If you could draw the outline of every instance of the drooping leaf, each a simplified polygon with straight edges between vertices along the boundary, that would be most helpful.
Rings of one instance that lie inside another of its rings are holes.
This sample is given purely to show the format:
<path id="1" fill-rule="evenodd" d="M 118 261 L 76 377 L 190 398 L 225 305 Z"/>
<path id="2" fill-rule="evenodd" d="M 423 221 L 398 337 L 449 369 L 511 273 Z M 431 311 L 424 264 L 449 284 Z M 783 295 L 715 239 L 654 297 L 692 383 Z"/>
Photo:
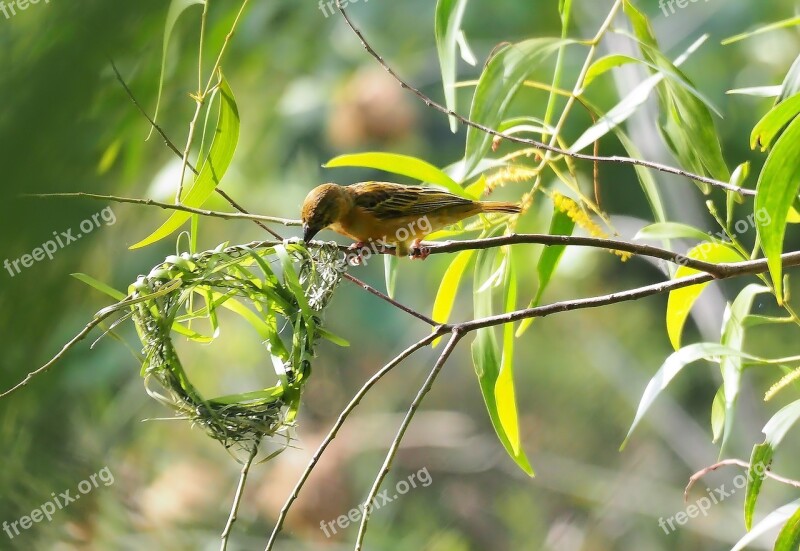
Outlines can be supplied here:
<path id="1" fill-rule="evenodd" d="M 732 36 L 721 41 L 721 45 L 727 45 L 764 33 L 800 24 L 800 17 L 794 17 L 759 27 L 754 30 Z"/>
<path id="2" fill-rule="evenodd" d="M 397 277 L 398 265 L 398 257 L 394 255 L 384 255 L 384 275 L 387 293 L 390 298 L 394 298 Z"/>
<path id="3" fill-rule="evenodd" d="M 772 108 L 756 125 L 752 131 L 750 141 L 750 146 L 753 150 L 760 146 L 761 151 L 765 151 L 771 147 L 778 136 L 800 113 L 800 94 L 796 94 Z"/>
<path id="4" fill-rule="evenodd" d="M 468 0 L 437 0 L 435 16 L 435 36 L 438 52 L 444 90 L 445 104 L 450 111 L 457 111 L 455 82 L 457 73 L 456 60 L 456 52 L 463 18 Z M 450 117 L 451 132 L 456 133 L 458 122 L 454 117 Z"/>
<path id="5" fill-rule="evenodd" d="M 784 525 L 779 534 L 774 547 L 773 551 L 797 551 L 800 547 L 800 508 L 795 512 Z"/>
<path id="6" fill-rule="evenodd" d="M 182 204 L 191 207 L 201 207 L 212 194 L 221 181 L 229 167 L 238 143 L 240 124 L 238 109 L 232 92 L 225 78 L 220 73 L 220 82 L 215 94 L 219 96 L 219 114 L 213 141 L 206 157 L 195 179 L 183 196 Z M 131 246 L 131 249 L 140 248 L 156 242 L 170 235 L 192 217 L 191 213 L 182 211 L 175 211 L 170 216 L 159 228 L 146 238 Z"/>
<path id="7" fill-rule="evenodd" d="M 669 294 L 666 317 L 667 329 L 670 340 L 675 350 L 679 349 L 683 328 L 693 305 L 710 282 L 708 282 L 672 290 Z M 691 259 L 701 260 L 714 263 L 726 263 L 737 262 L 743 259 L 740 253 L 731 247 L 722 243 L 704 242 L 690 250 L 686 256 Z M 681 265 L 676 271 L 674 279 L 680 278 L 700 273 L 698 270 Z"/>
<path id="8" fill-rule="evenodd" d="M 71 276 L 80 281 L 118 301 L 124 300 L 127 296 L 125 294 L 102 282 L 84 273 L 72 273 Z"/>
<path id="9" fill-rule="evenodd" d="M 721 344 L 735 350 L 743 350 L 745 334 L 744 320 L 751 310 L 755 298 L 760 294 L 769 293 L 770 289 L 762 285 L 750 284 L 745 287 L 726 311 L 724 318 L 721 337 Z M 726 356 L 721 358 L 720 365 L 722 374 L 725 402 L 725 421 L 722 442 L 720 448 L 720 454 L 724 453 L 725 446 L 732 432 L 736 402 L 738 398 L 742 373 L 742 358 L 737 356 Z"/>
<path id="10" fill-rule="evenodd" d="M 798 55 L 789 70 L 781 86 L 781 92 L 776 100 L 777 104 L 800 92 L 800 55 Z"/>
<path id="11" fill-rule="evenodd" d="M 505 117 L 507 109 L 523 82 L 538 68 L 540 64 L 558 50 L 561 45 L 572 42 L 548 38 L 534 38 L 503 47 L 487 62 L 474 93 L 469 119 L 477 123 L 495 129 Z M 470 127 L 467 132 L 465 156 L 466 172 L 470 173 L 489 150 L 493 137 L 485 132 Z"/>
<path id="12" fill-rule="evenodd" d="M 620 450 L 625 447 L 633 432 L 658 396 L 680 372 L 684 367 L 701 359 L 712 360 L 728 355 L 741 356 L 750 359 L 756 359 L 750 356 L 716 343 L 696 343 L 680 349 L 670 355 L 649 382 L 643 394 L 634 419 L 626 437 L 622 444 Z"/>
<path id="13" fill-rule="evenodd" d="M 787 522 L 800 508 L 800 500 L 796 500 L 773 511 L 762 520 L 747 534 L 732 547 L 731 551 L 741 551 L 746 550 L 747 546 L 769 533 L 779 526 Z"/>
<path id="14" fill-rule="evenodd" d="M 767 468 L 771 464 L 774 453 L 774 449 L 768 442 L 755 445 L 752 451 L 750 461 L 750 466 L 748 470 L 744 509 L 745 526 L 748 531 L 751 530 L 757 499 L 761 489 Z"/>
<path id="15" fill-rule="evenodd" d="M 449 265 L 442 278 L 435 300 L 431 317 L 435 322 L 444 324 L 449 321 L 452 310 L 461 280 L 465 271 L 473 257 L 475 252 L 473 249 L 459 252 L 453 261 Z M 441 339 L 437 339 L 433 344 L 435 347 Z"/>
<path id="16" fill-rule="evenodd" d="M 666 73 L 659 72 L 650 76 L 634 88 L 627 96 L 623 98 L 595 123 L 591 126 L 570 146 L 569 150 L 573 152 L 579 152 L 604 136 L 609 132 L 616 129 L 632 115 L 638 107 L 646 102 L 657 85 L 667 77 Z M 674 66 L 679 67 L 707 40 L 707 36 L 703 36 L 696 41 L 682 54 L 674 62 Z M 628 139 L 629 144 L 626 148 L 632 157 L 642 157 L 639 155 L 635 155 L 633 151 L 639 149 Z M 636 167 L 638 171 L 644 167 Z"/>
<path id="17" fill-rule="evenodd" d="M 725 425 L 725 406 L 724 387 L 721 386 L 717 392 L 712 403 L 711 414 L 712 442 L 716 443 L 721 436 Z"/>
<path id="18" fill-rule="evenodd" d="M 398 154 L 379 152 L 369 152 L 353 154 L 341 155 L 331 160 L 323 166 L 327 168 L 348 167 L 357 167 L 370 168 L 409 177 L 420 181 L 438 185 L 459 196 L 466 197 L 465 191 L 459 184 L 443 171 L 431 164 L 415 157 Z"/>
<path id="19" fill-rule="evenodd" d="M 494 428 L 500 440 L 507 452 L 522 470 L 532 476 L 533 471 L 525 454 L 518 443 L 513 443 L 504 426 L 500 414 L 495 391 L 500 373 L 501 362 L 500 349 L 494 328 L 485 328 L 477 331 L 471 348 L 473 363 L 478 378 L 481 391 Z M 493 314 L 492 295 L 492 288 L 479 291 L 485 281 L 492 277 L 495 261 L 498 253 L 496 249 L 487 249 L 477 252 L 474 284 L 475 288 L 474 307 L 476 318 L 485 317 Z"/>
<path id="20" fill-rule="evenodd" d="M 157 121 L 161 102 L 166 66 L 166 61 L 170 40 L 176 23 L 180 16 L 189 8 L 194 5 L 201 5 L 205 4 L 205 0 L 172 0 L 169 7 L 166 21 L 164 31 L 160 75 L 158 84 L 157 101 L 153 117 L 153 121 Z M 151 127 L 148 137 L 148 139 L 155 129 Z"/>
<path id="21" fill-rule="evenodd" d="M 788 214 L 800 189 L 800 124 L 800 118 L 795 118 L 776 142 L 767 159 L 760 175 L 756 190 L 757 194 L 754 203 L 754 213 L 758 214 L 756 218 L 756 226 L 769 267 L 775 290 L 776 297 L 779 303 L 783 303 L 782 284 L 782 263 L 781 258 Z M 759 215 L 766 212 L 766 216 Z"/>
<path id="22" fill-rule="evenodd" d="M 705 241 L 709 239 L 709 235 L 701 230 L 689 225 L 672 222 L 661 222 L 649 225 L 643 228 L 634 236 L 634 240 L 651 239 L 691 239 L 701 241 Z"/>

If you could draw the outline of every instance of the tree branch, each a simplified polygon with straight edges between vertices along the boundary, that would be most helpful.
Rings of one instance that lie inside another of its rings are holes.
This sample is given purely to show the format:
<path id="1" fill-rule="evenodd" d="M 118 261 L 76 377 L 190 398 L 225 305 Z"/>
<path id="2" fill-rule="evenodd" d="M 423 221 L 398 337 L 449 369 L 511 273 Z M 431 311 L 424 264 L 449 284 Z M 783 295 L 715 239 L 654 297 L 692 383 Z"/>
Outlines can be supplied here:
<path id="1" fill-rule="evenodd" d="M 354 24 L 341 4 L 340 0 L 336 0 L 336 6 L 349 27 L 358 38 L 365 49 L 403 88 L 409 90 L 429 107 L 443 114 L 453 117 L 462 124 L 496 137 L 506 140 L 580 160 L 595 162 L 617 163 L 644 167 L 679 176 L 745 195 L 755 196 L 756 191 L 736 186 L 711 178 L 659 163 L 622 156 L 602 156 L 583 154 L 567 150 L 535 140 L 503 133 L 469 119 L 442 105 L 411 85 L 397 74 L 374 49 L 367 41 L 363 34 Z"/>
<path id="2" fill-rule="evenodd" d="M 359 390 L 340 414 L 337 420 L 312 457 L 310 461 L 281 510 L 275 526 L 264 551 L 271 551 L 290 509 L 310 475 L 325 451 L 335 438 L 348 417 L 374 385 L 394 368 L 416 351 L 427 346 L 440 336 L 448 331 L 444 328 L 438 328 L 434 333 L 416 343 L 402 352 L 371 377 Z"/>
<path id="3" fill-rule="evenodd" d="M 221 535 L 221 544 L 220 551 L 226 551 L 230 535 L 233 525 L 237 519 L 239 508 L 250 468 L 258 452 L 260 442 L 260 438 L 256 438 L 249 456 L 243 464 L 240 475 L 229 518 Z"/>
<path id="4" fill-rule="evenodd" d="M 737 459 L 726 459 L 703 469 L 691 476 L 684 492 L 684 502 L 688 502 L 688 493 L 697 481 L 709 473 L 723 467 L 732 465 L 741 467 L 749 470 L 751 466 L 748 462 Z M 800 488 L 800 481 L 787 478 L 774 474 L 770 470 L 766 470 L 766 466 L 763 474 L 767 477 L 779 482 L 796 488 Z"/>
<path id="5" fill-rule="evenodd" d="M 354 551 L 358 551 L 362 549 L 373 504 L 382 483 L 389 472 L 403 438 L 417 410 L 425 397 L 431 389 L 436 379 L 462 337 L 464 333 L 458 329 L 454 328 L 451 337 L 408 410 L 388 451 L 383 464 L 364 503 L 363 515 L 355 545 Z"/>

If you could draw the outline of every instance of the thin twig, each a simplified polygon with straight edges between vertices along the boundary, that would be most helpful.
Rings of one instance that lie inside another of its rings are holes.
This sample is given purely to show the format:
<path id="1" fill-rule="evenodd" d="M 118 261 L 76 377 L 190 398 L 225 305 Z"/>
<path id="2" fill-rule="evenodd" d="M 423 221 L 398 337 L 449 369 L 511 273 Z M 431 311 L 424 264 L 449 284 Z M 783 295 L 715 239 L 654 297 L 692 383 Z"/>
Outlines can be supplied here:
<path id="1" fill-rule="evenodd" d="M 453 117 L 462 124 L 476 129 L 485 133 L 502 139 L 581 160 L 596 162 L 618 163 L 644 167 L 679 176 L 745 195 L 755 195 L 755 190 L 743 188 L 711 178 L 659 163 L 622 156 L 603 156 L 583 154 L 567 150 L 535 140 L 507 134 L 473 121 L 438 103 L 400 77 L 384 60 L 367 41 L 362 33 L 354 24 L 345 10 L 341 5 L 340 0 L 336 0 L 336 6 L 349 27 L 358 38 L 365 49 L 403 88 L 409 90 L 428 106 L 443 114 Z"/>
<path id="2" fill-rule="evenodd" d="M 448 331 L 445 327 L 440 329 L 406 349 L 372 376 L 361 388 L 342 411 L 333 426 L 316 451 L 281 510 L 267 545 L 264 551 L 271 551 L 290 509 L 310 475 L 325 451 L 338 434 L 344 423 L 349 416 L 375 384 L 394 368 L 416 351 L 427 346 L 439 336 Z"/>
<path id="3" fill-rule="evenodd" d="M 452 337 L 451 337 L 408 410 L 388 451 L 383 464 L 364 503 L 364 510 L 355 544 L 354 551 L 361 551 L 374 501 L 382 483 L 389 472 L 403 438 L 416 412 L 425 397 L 431 389 L 436 379 L 464 333 L 454 327 Z"/>
<path id="4" fill-rule="evenodd" d="M 343 277 L 348 280 L 374 295 L 391 304 L 401 310 L 411 315 L 433 327 L 440 325 L 430 318 L 408 307 L 403 305 L 385 294 L 366 283 L 358 279 L 346 272 L 344 272 Z"/>
<path id="5" fill-rule="evenodd" d="M 726 459 L 705 468 L 699 471 L 690 477 L 684 492 L 684 502 L 688 501 L 688 494 L 695 483 L 709 473 L 725 466 L 738 466 L 749 470 L 751 466 L 750 463 L 739 459 Z M 776 481 L 796 488 L 800 488 L 800 481 L 789 479 L 773 473 L 765 466 L 763 475 Z"/>
<path id="6" fill-rule="evenodd" d="M 240 219 L 280 224 L 286 226 L 302 226 L 302 221 L 277 217 L 240 213 L 231 213 L 191 207 L 180 204 L 166 203 L 148 199 L 142 199 L 80 192 L 64 193 L 28 194 L 23 194 L 22 197 L 50 198 L 84 198 L 96 200 L 102 200 L 120 203 L 126 203 L 153 206 L 168 210 L 174 210 L 187 212 L 204 216 L 226 219 Z M 282 239 L 280 235 L 277 239 Z"/>
<path id="7" fill-rule="evenodd" d="M 220 551 L 226 551 L 230 535 L 233 525 L 237 519 L 238 511 L 250 468 L 258 452 L 261 437 L 257 437 L 253 444 L 252 449 L 248 457 L 244 463 L 241 470 L 239 479 L 229 518 L 221 535 L 221 544 Z"/>

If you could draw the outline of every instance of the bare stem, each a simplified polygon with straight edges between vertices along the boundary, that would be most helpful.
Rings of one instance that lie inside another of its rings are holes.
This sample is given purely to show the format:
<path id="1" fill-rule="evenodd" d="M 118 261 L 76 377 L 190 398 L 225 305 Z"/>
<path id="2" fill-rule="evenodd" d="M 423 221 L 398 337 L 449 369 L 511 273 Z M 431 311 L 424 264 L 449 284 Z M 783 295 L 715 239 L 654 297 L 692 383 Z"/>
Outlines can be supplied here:
<path id="1" fill-rule="evenodd" d="M 341 413 L 331 429 L 316 451 L 281 510 L 275 526 L 264 551 L 271 551 L 290 509 L 310 475 L 325 451 L 338 434 L 344 423 L 348 417 L 374 385 L 394 368 L 416 351 L 427 346 L 439 336 L 448 330 L 440 329 L 429 336 L 419 341 L 405 350 L 371 377 L 355 395 Z"/>
<path id="2" fill-rule="evenodd" d="M 751 466 L 748 462 L 738 459 L 726 459 L 703 469 L 691 476 L 684 492 L 684 501 L 688 501 L 688 494 L 696 482 L 711 472 L 726 466 L 738 466 L 749 470 Z M 787 478 L 777 475 L 766 469 L 763 475 L 776 481 L 796 488 L 800 488 L 800 481 Z"/>
<path id="3" fill-rule="evenodd" d="M 372 508 L 372 504 L 376 497 L 380 486 L 391 469 L 392 464 L 405 434 L 422 401 L 431 389 L 437 377 L 446 363 L 464 333 L 454 327 L 452 337 L 451 337 L 408 410 L 388 451 L 383 464 L 364 503 L 364 511 L 355 545 L 354 551 L 358 551 L 362 549 Z"/>
<path id="4" fill-rule="evenodd" d="M 238 511 L 249 472 L 249 470 L 258 452 L 260 441 L 260 436 L 253 443 L 251 452 L 243 465 L 241 471 L 229 518 L 221 535 L 221 544 L 220 551 L 226 551 L 230 535 L 233 525 L 237 519 Z"/>

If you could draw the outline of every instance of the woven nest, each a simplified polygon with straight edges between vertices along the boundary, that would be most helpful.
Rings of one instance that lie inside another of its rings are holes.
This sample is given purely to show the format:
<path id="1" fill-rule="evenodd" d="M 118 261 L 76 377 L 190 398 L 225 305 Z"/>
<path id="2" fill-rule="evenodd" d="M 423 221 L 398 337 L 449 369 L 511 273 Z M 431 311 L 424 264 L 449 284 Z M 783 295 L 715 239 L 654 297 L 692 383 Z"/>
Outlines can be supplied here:
<path id="1" fill-rule="evenodd" d="M 338 342 L 337 338 L 323 329 L 321 315 L 339 282 L 345 266 L 337 247 L 329 245 L 309 250 L 298 243 L 258 248 L 247 246 L 219 247 L 213 251 L 169 257 L 146 276 L 140 277 L 131 288 L 134 303 L 132 315 L 143 346 L 144 361 L 142 371 L 148 393 L 175 411 L 179 418 L 189 419 L 227 447 L 237 443 L 248 447 L 266 437 L 281 435 L 288 437 L 287 429 L 293 425 L 303 387 L 310 374 L 315 343 L 321 337 Z M 187 330 L 189 320 L 205 318 L 216 328 L 216 309 L 229 301 L 235 303 L 240 314 L 257 327 L 265 338 L 263 342 L 277 376 L 276 386 L 257 391 L 208 399 L 202 396 L 188 378 L 174 347 L 173 333 L 178 332 L 191 339 L 191 331 Z M 152 388 L 155 382 L 161 389 Z"/>

